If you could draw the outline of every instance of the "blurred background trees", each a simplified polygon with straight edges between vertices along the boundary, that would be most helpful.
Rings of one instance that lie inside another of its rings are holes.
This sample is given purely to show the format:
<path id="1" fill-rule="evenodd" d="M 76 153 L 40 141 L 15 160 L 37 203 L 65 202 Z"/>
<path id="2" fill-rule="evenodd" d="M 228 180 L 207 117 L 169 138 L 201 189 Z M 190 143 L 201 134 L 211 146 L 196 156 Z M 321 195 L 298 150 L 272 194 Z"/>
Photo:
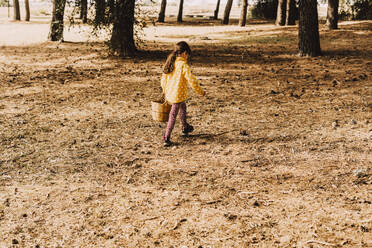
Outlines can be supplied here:
<path id="1" fill-rule="evenodd" d="M 51 41 L 63 41 L 64 21 L 64 15 L 66 3 L 66 0 L 53 0 L 53 6 L 52 17 L 48 39 Z"/>
<path id="2" fill-rule="evenodd" d="M 19 0 L 13 0 L 13 8 L 14 12 L 13 19 L 15 21 L 20 20 L 20 9 Z"/>
<path id="3" fill-rule="evenodd" d="M 166 0 L 161 0 L 161 5 L 158 17 L 158 20 L 156 21 L 161 22 L 163 23 L 165 20 L 165 14 L 167 2 Z"/>
<path id="4" fill-rule="evenodd" d="M 203 4 L 207 2 L 212 6 L 209 15 L 203 11 L 204 18 L 217 21 L 220 8 L 225 8 L 220 22 L 225 25 L 230 23 L 230 13 L 233 6 L 235 8 L 234 23 L 244 27 L 249 19 L 263 19 L 281 26 L 299 24 L 299 46 L 300 54 L 313 56 L 321 54 L 317 41 L 319 36 L 319 17 L 316 8 L 327 6 L 327 15 L 325 19 L 320 20 L 320 24 L 325 22 L 327 29 L 338 29 L 338 20 L 359 20 L 372 19 L 372 0 L 257 0 L 253 1 L 245 0 L 211 0 L 207 1 L 191 1 L 195 4 Z M 53 8 L 49 36 L 49 40 L 56 41 L 63 41 L 63 31 L 67 17 L 65 13 L 65 6 L 75 5 L 76 9 L 68 19 L 67 23 L 80 23 L 94 26 L 94 30 L 106 29 L 110 35 L 109 45 L 114 54 L 122 56 L 134 56 L 136 49 L 136 34 L 149 20 L 150 15 L 153 21 L 163 22 L 175 20 L 182 23 L 184 14 L 184 4 L 190 4 L 190 1 L 177 0 L 64 0 L 52 0 Z M 0 0 L 0 6 L 10 5 L 13 9 L 13 20 L 21 20 L 19 0 Z M 29 0 L 24 0 L 25 8 L 25 21 L 30 20 L 30 9 Z M 142 4 L 146 5 L 151 13 L 135 8 Z M 167 4 L 172 6 L 168 11 L 174 12 L 166 14 Z M 240 16 L 237 18 L 236 7 L 240 9 Z M 306 34 L 312 34 L 308 38 Z M 303 5 L 308 7 L 302 9 Z"/>

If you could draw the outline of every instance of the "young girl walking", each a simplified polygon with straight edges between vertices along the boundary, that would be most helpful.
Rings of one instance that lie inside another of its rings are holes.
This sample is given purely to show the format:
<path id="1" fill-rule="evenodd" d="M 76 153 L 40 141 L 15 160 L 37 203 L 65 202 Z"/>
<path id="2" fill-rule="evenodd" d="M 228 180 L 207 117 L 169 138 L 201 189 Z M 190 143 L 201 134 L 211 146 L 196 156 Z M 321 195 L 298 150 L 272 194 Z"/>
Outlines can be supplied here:
<path id="1" fill-rule="evenodd" d="M 171 134 L 174 127 L 177 116 L 179 112 L 182 126 L 182 135 L 186 135 L 194 130 L 193 126 L 187 123 L 186 116 L 186 102 L 188 95 L 188 84 L 198 94 L 202 96 L 206 94 L 200 86 L 195 76 L 191 73 L 190 68 L 187 62 L 191 54 L 191 50 L 189 46 L 186 42 L 182 41 L 176 44 L 174 49 L 170 55 L 169 55 L 163 68 L 163 72 L 161 80 L 161 85 L 165 99 L 168 103 L 172 104 L 167 126 L 165 133 L 163 137 L 164 146 L 169 146 L 172 144 L 170 140 Z"/>

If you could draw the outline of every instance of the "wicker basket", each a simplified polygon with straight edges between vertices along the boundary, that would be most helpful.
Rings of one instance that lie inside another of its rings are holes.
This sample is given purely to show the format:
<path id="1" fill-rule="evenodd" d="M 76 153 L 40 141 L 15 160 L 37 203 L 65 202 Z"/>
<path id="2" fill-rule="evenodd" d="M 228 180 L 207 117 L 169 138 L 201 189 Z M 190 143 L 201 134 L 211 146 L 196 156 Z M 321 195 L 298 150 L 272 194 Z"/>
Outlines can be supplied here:
<path id="1" fill-rule="evenodd" d="M 152 116 L 153 120 L 161 122 L 167 122 L 169 117 L 169 113 L 171 109 L 171 105 L 166 102 L 162 101 L 153 101 L 151 102 L 152 106 Z"/>

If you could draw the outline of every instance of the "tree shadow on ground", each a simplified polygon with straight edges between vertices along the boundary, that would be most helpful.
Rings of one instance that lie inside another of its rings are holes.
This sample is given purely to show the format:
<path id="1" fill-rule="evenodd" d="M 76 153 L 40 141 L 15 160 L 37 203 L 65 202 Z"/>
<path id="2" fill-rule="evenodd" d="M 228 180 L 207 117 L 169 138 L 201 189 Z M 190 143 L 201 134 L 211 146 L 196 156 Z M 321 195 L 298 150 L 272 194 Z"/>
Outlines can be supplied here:
<path id="1" fill-rule="evenodd" d="M 151 62 L 164 62 L 173 48 L 174 44 L 165 42 L 151 43 L 150 42 L 140 46 L 134 58 L 121 58 L 110 55 L 109 50 L 104 42 L 80 42 L 67 41 L 63 42 L 48 42 L 27 46 L 4 46 L 0 47 L 0 53 L 6 56 L 19 56 L 26 53 L 28 58 L 46 58 L 51 57 L 55 59 L 72 56 L 85 56 L 95 53 L 99 57 L 116 61 Z M 263 44 L 250 43 L 244 44 L 231 44 L 235 42 L 225 42 L 209 44 L 210 43 L 197 43 L 191 44 L 193 54 L 191 59 L 192 63 L 204 64 L 208 65 L 213 64 L 234 64 L 238 63 L 247 64 L 263 64 L 268 62 L 275 63 L 292 62 L 291 56 L 281 57 L 280 55 L 292 53 L 291 48 L 286 47 L 278 49 L 277 46 L 281 46 L 281 43 L 271 43 L 268 37 L 266 37 Z"/>
<path id="2" fill-rule="evenodd" d="M 280 57 L 280 55 L 295 55 L 294 52 L 285 50 L 279 51 L 274 49 L 258 50 L 249 46 L 230 47 L 214 45 L 208 49 L 208 45 L 197 45 L 192 48 L 192 56 L 190 60 L 191 63 L 203 64 L 207 65 L 212 64 L 234 64 L 238 63 L 247 64 L 255 64 L 276 63 L 291 62 L 295 59 L 290 56 L 284 57 Z M 142 60 L 143 62 L 150 61 L 154 61 L 165 62 L 166 58 L 171 52 L 172 46 L 167 45 L 164 49 L 146 50 L 138 51 L 134 60 Z"/>
<path id="3" fill-rule="evenodd" d="M 372 54 L 370 53 L 366 53 L 365 51 L 353 49 L 325 49 L 322 51 L 323 55 L 323 56 L 332 58 L 343 57 L 354 57 L 363 58 L 361 57 L 368 58 L 372 58 Z"/>

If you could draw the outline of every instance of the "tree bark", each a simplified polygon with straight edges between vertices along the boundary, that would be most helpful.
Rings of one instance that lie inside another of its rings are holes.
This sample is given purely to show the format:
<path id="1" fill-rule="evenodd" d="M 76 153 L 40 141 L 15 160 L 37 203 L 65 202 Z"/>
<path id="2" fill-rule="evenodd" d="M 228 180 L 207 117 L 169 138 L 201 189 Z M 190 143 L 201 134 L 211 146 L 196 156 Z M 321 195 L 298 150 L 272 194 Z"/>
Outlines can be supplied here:
<path id="1" fill-rule="evenodd" d="M 13 7 L 14 13 L 13 20 L 16 21 L 20 20 L 20 9 L 19 0 L 13 0 Z"/>
<path id="2" fill-rule="evenodd" d="M 116 4 L 116 0 L 107 0 L 108 12 L 106 15 L 106 22 L 111 23 L 112 23 L 115 15 L 114 13 L 115 13 Z"/>
<path id="3" fill-rule="evenodd" d="M 25 21 L 30 21 L 30 11 L 29 0 L 25 0 Z"/>
<path id="4" fill-rule="evenodd" d="M 87 5 L 87 3 L 88 5 L 87 0 L 81 0 L 80 3 L 81 6 L 79 7 L 81 8 L 80 15 L 80 20 L 81 18 L 83 23 L 87 23 L 87 7 L 88 9 Z"/>
<path id="5" fill-rule="evenodd" d="M 214 12 L 214 16 L 213 19 L 216 20 L 218 19 L 218 16 L 220 4 L 220 0 L 217 0 L 216 8 Z"/>
<path id="6" fill-rule="evenodd" d="M 285 25 L 295 25 L 295 9 L 296 7 L 295 0 L 287 0 L 286 14 L 286 18 Z"/>
<path id="7" fill-rule="evenodd" d="M 326 25 L 330 30 L 337 29 L 338 29 L 338 16 L 339 0 L 328 0 L 327 17 Z"/>
<path id="8" fill-rule="evenodd" d="M 104 23 L 105 19 L 105 0 L 95 0 L 95 17 L 94 22 L 97 24 Z"/>
<path id="9" fill-rule="evenodd" d="M 49 35 L 49 40 L 52 41 L 63 41 L 64 18 L 64 13 L 66 2 L 66 0 L 53 0 L 53 7 L 52 18 Z"/>
<path id="10" fill-rule="evenodd" d="M 183 6 L 184 0 L 180 0 L 179 9 L 179 10 L 177 18 L 177 22 L 182 22 L 183 20 L 182 21 L 183 11 Z"/>
<path id="11" fill-rule="evenodd" d="M 299 3 L 299 52 L 301 56 L 316 56 L 321 55 L 320 41 L 319 36 L 319 28 L 318 19 L 317 4 L 317 0 L 301 0 Z"/>
<path id="12" fill-rule="evenodd" d="M 117 0 L 116 5 L 115 15 L 113 23 L 113 28 L 112 35 L 110 41 L 110 46 L 113 52 L 117 54 L 122 57 L 131 57 L 135 55 L 136 49 L 134 38 L 134 30 L 133 32 L 134 24 L 135 0 Z"/>
<path id="13" fill-rule="evenodd" d="M 284 26 L 286 21 L 286 12 L 287 0 L 278 0 L 278 2 L 277 15 L 275 24 L 277 25 Z"/>
<path id="14" fill-rule="evenodd" d="M 239 25 L 243 27 L 244 26 L 246 25 L 247 15 L 248 0 L 243 0 L 242 5 L 241 14 L 239 22 Z"/>
<path id="15" fill-rule="evenodd" d="M 233 0 L 228 0 L 225 7 L 224 16 L 222 21 L 222 25 L 223 24 L 227 25 L 229 22 L 229 18 L 233 2 Z"/>
<path id="16" fill-rule="evenodd" d="M 167 2 L 166 0 L 162 0 L 161 5 L 161 6 L 158 18 L 158 22 L 164 23 L 165 21 L 165 14 Z"/>

